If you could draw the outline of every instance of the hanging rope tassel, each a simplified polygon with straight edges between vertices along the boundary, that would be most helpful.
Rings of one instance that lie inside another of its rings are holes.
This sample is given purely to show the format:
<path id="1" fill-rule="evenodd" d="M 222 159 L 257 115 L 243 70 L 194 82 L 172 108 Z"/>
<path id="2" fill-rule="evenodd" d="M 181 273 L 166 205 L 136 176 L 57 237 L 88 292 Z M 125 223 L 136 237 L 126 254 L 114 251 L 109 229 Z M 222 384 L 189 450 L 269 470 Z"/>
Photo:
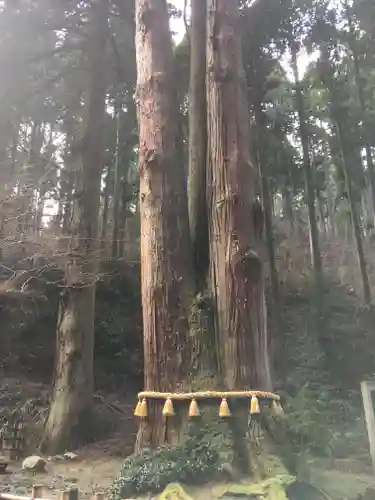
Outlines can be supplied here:
<path id="1" fill-rule="evenodd" d="M 189 407 L 189 416 L 190 418 L 194 417 L 198 417 L 201 416 L 201 415 L 196 399 L 192 399 L 192 400 Z"/>
<path id="2" fill-rule="evenodd" d="M 142 400 L 138 400 L 138 402 L 134 411 L 134 416 L 139 417 L 140 417 L 141 401 Z"/>
<path id="3" fill-rule="evenodd" d="M 249 433 L 249 437 L 252 439 L 256 439 L 260 437 L 260 407 L 258 398 L 256 396 L 252 396 L 250 403 L 250 413 L 248 421 Z"/>
<path id="4" fill-rule="evenodd" d="M 219 416 L 222 418 L 230 417 L 231 416 L 231 412 L 228 405 L 227 400 L 226 398 L 222 398 L 222 400 L 219 409 Z"/>
<path id="5" fill-rule="evenodd" d="M 143 398 L 141 404 L 140 403 L 139 413 L 139 417 L 142 418 L 146 418 L 148 415 L 148 409 L 147 402 L 146 398 Z"/>
<path id="6" fill-rule="evenodd" d="M 169 397 L 165 402 L 163 409 L 163 416 L 167 417 L 171 417 L 175 415 L 175 414 L 172 401 Z"/>
<path id="7" fill-rule="evenodd" d="M 252 396 L 250 406 L 250 413 L 252 416 L 255 415 L 260 414 L 260 407 L 258 398 L 256 396 Z"/>

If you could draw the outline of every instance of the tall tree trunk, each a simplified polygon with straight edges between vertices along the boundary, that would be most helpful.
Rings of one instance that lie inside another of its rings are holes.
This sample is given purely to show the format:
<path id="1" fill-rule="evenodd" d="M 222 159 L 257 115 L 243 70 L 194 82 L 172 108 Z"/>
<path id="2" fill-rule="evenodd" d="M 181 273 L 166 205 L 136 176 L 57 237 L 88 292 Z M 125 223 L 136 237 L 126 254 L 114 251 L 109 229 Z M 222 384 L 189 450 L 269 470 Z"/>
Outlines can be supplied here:
<path id="1" fill-rule="evenodd" d="M 42 444 L 42 449 L 50 454 L 58 453 L 91 438 L 93 414 L 93 395 L 94 373 L 93 369 L 95 288 L 97 264 L 97 247 L 101 176 L 103 156 L 103 139 L 106 83 L 105 76 L 105 54 L 108 25 L 108 0 L 96 0 L 89 9 L 90 43 L 88 50 L 88 74 L 85 101 L 84 132 L 81 144 L 81 171 L 79 172 L 72 226 L 72 242 L 65 275 L 67 285 L 61 297 L 57 334 L 57 348 L 51 405 L 45 428 Z"/>
<path id="2" fill-rule="evenodd" d="M 216 331 L 219 354 L 219 368 L 225 385 L 230 389 L 251 387 L 266 389 L 271 387 L 262 262 L 255 249 L 257 228 L 254 223 L 253 213 L 257 172 L 249 160 L 249 130 L 240 38 L 238 34 L 239 18 L 239 2 L 235 0 L 208 0 L 207 66 L 208 72 L 207 100 L 209 151 L 207 194 L 209 214 L 210 252 L 211 259 L 210 268 L 211 293 L 216 305 Z"/>
<path id="3" fill-rule="evenodd" d="M 363 237 L 361 229 L 356 205 L 353 194 L 353 190 L 349 172 L 346 151 L 344 144 L 344 128 L 340 118 L 335 119 L 338 138 L 340 146 L 340 150 L 345 178 L 345 183 L 350 209 L 351 221 L 354 239 L 356 246 L 358 263 L 360 272 L 364 302 L 368 305 L 371 301 L 371 292 L 367 270 L 366 262 L 363 245 Z"/>
<path id="4" fill-rule="evenodd" d="M 78 154 L 77 153 L 76 143 L 77 139 L 77 131 L 72 117 L 68 117 L 66 120 L 66 144 L 64 158 L 64 168 L 62 172 L 62 179 L 61 184 L 63 209 L 62 226 L 62 234 L 65 236 L 69 235 L 72 216 L 73 194 L 74 186 L 76 182 L 80 163 Z"/>
<path id="5" fill-rule="evenodd" d="M 326 219 L 324 202 L 320 193 L 320 189 L 317 189 L 316 194 L 316 198 L 319 214 L 320 226 L 323 239 L 323 241 L 326 241 L 327 237 Z"/>
<path id="6" fill-rule="evenodd" d="M 120 142 L 121 124 L 121 105 L 118 97 L 115 108 L 116 128 L 116 152 L 115 157 L 114 180 L 113 216 L 113 227 L 111 251 L 111 256 L 113 260 L 119 257 L 119 250 L 121 246 L 119 241 L 120 227 L 120 220 L 121 216 L 120 212 L 121 200 L 121 172 L 122 162 L 120 156 L 121 146 Z"/>
<path id="7" fill-rule="evenodd" d="M 325 169 L 325 180 L 327 203 L 327 208 L 328 230 L 328 235 L 330 239 L 334 238 L 336 234 L 336 230 L 334 218 L 334 211 L 335 213 L 334 204 L 334 195 L 333 195 L 329 169 L 330 165 L 328 150 L 328 145 L 324 145 L 324 153 L 325 159 L 324 163 Z"/>
<path id="8" fill-rule="evenodd" d="M 310 251 L 316 287 L 316 297 L 318 301 L 321 296 L 322 278 L 322 261 L 321 257 L 317 223 L 314 191 L 311 165 L 309 155 L 309 140 L 306 123 L 304 103 L 301 83 L 299 79 L 297 60 L 297 49 L 294 45 L 291 47 L 292 57 L 292 67 L 295 81 L 296 101 L 297 109 L 299 120 L 299 128 L 303 154 L 303 163 L 305 179 L 305 196 L 309 217 L 309 227 Z"/>
<path id="9" fill-rule="evenodd" d="M 257 127 L 258 160 L 259 168 L 259 174 L 261 182 L 261 191 L 264 214 L 264 222 L 267 252 L 273 301 L 273 317 L 277 326 L 280 327 L 281 315 L 279 287 L 279 281 L 276 263 L 274 243 L 274 239 L 272 219 L 272 206 L 268 178 L 268 171 L 265 154 L 265 147 L 263 139 L 265 132 L 265 127 L 263 113 L 261 107 L 261 103 L 258 101 L 254 103 L 254 110 Z"/>
<path id="10" fill-rule="evenodd" d="M 365 149 L 366 158 L 372 197 L 373 218 L 374 228 L 375 226 L 375 171 L 373 158 L 369 138 L 369 131 L 373 133 L 371 125 L 369 124 L 368 115 L 365 99 L 365 91 L 361 74 L 361 68 L 357 44 L 355 28 L 350 11 L 348 0 L 345 0 L 346 13 L 348 22 L 350 35 L 349 40 L 349 45 L 351 49 L 353 57 L 355 80 L 358 98 L 362 119 L 362 123 L 360 126 L 364 149 Z"/>
<path id="11" fill-rule="evenodd" d="M 125 163 L 127 160 L 127 158 L 123 160 L 125 169 L 120 187 L 121 191 L 119 222 L 119 238 L 120 240 L 118 250 L 118 254 L 119 258 L 123 258 L 125 255 L 127 246 L 130 244 L 134 246 L 136 245 L 136 241 L 132 241 L 128 234 L 127 228 L 127 224 L 129 216 L 128 210 L 129 194 L 130 187 L 126 176 L 127 172 L 127 166 Z"/>
<path id="12" fill-rule="evenodd" d="M 283 217 L 287 220 L 289 228 L 289 235 L 292 236 L 295 230 L 295 219 L 293 209 L 293 198 L 291 188 L 287 186 L 285 186 L 282 191 L 283 211 Z"/>
<path id="13" fill-rule="evenodd" d="M 173 78 L 173 58 L 171 34 L 169 29 L 167 5 L 166 0 L 136 0 L 136 41 L 138 109 L 140 146 L 139 157 L 141 231 L 141 267 L 144 345 L 144 367 L 145 389 L 157 391 L 173 391 L 186 379 L 187 357 L 183 355 L 183 346 L 187 343 L 189 313 L 193 289 L 191 247 L 188 219 L 187 196 L 182 159 L 177 156 L 176 142 L 177 138 L 176 122 L 177 104 Z M 160 408 L 150 407 L 151 418 L 141 424 L 137 439 L 137 449 L 145 444 L 159 445 L 171 438 L 165 430 Z"/>
<path id="14" fill-rule="evenodd" d="M 192 0 L 191 5 L 190 56 L 190 80 L 189 103 L 189 170 L 188 185 L 190 230 L 191 230 L 196 277 L 199 285 L 205 282 L 207 275 L 209 259 L 207 210 L 206 203 L 206 172 L 207 150 L 207 128 L 206 95 L 206 14 L 207 9 L 206 0 Z"/>
<path id="15" fill-rule="evenodd" d="M 112 180 L 112 165 L 108 165 L 108 168 L 105 180 L 105 185 L 103 195 L 103 208 L 101 218 L 101 229 L 100 244 L 103 258 L 106 254 L 107 250 L 107 237 L 108 233 L 109 213 L 110 199 Z"/>

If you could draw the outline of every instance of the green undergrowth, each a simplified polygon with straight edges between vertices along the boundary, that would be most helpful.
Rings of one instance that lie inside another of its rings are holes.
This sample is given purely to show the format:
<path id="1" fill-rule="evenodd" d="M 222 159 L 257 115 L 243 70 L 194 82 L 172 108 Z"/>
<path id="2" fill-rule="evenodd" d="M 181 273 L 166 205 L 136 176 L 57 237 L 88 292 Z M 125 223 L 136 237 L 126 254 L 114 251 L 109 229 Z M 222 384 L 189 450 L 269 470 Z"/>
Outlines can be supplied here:
<path id="1" fill-rule="evenodd" d="M 196 420 L 186 422 L 181 433 L 180 443 L 176 445 L 167 445 L 154 450 L 146 448 L 126 459 L 123 463 L 118 477 L 114 482 L 111 492 L 111 500 L 119 500 L 134 495 L 141 495 L 145 493 L 158 493 L 170 483 L 179 483 L 193 485 L 202 484 L 222 477 L 226 467 L 234 461 L 233 442 L 232 431 L 227 421 L 219 418 L 217 406 L 210 406 L 204 409 L 204 416 Z"/>
<path id="2" fill-rule="evenodd" d="M 354 456 L 365 456 L 368 452 L 368 443 L 365 426 L 360 391 L 360 381 L 373 377 L 375 362 L 375 341 L 370 334 L 375 318 L 375 310 L 371 307 L 363 307 L 357 297 L 331 279 L 327 278 L 324 293 L 323 308 L 320 322 L 316 322 L 315 312 L 312 307 L 313 291 L 313 284 L 306 281 L 303 288 L 291 290 L 284 296 L 284 322 L 282 330 L 278 332 L 277 361 L 277 391 L 282 395 L 284 407 L 287 417 L 289 457 L 295 466 L 303 462 L 302 457 L 313 456 L 334 460 Z"/>
<path id="3" fill-rule="evenodd" d="M 202 417 L 189 421 L 183 426 L 178 445 L 161 447 L 155 450 L 144 449 L 140 452 L 129 457 L 124 461 L 119 475 L 113 485 L 111 492 L 111 500 L 119 500 L 133 496 L 140 496 L 147 493 L 159 493 L 171 483 L 180 483 L 184 485 L 203 485 L 213 482 L 233 481 L 251 477 L 254 482 L 258 482 L 268 477 L 278 476 L 288 474 L 283 461 L 273 453 L 275 449 L 270 448 L 268 440 L 264 432 L 260 438 L 245 437 L 244 429 L 241 428 L 241 419 L 236 417 L 221 419 L 218 415 L 218 405 L 214 404 L 202 408 Z"/>
<path id="4" fill-rule="evenodd" d="M 169 484 L 179 482 L 186 484 L 203 484 L 219 476 L 220 470 L 220 456 L 217 450 L 206 442 L 200 442 L 196 439 L 187 439 L 181 446 L 164 446 L 155 450 L 145 449 L 127 458 L 122 465 L 119 476 L 112 485 L 110 496 L 111 500 L 120 500 L 131 496 L 149 493 L 158 493 Z"/>

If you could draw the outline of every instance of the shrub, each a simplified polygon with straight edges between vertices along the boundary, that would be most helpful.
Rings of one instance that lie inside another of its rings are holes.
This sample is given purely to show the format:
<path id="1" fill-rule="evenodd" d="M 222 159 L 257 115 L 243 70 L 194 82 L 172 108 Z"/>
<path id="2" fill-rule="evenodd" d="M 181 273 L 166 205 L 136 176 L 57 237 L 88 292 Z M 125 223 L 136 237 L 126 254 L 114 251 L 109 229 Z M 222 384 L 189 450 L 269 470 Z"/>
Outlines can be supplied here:
<path id="1" fill-rule="evenodd" d="M 165 488 L 169 483 L 176 482 L 187 484 L 201 484 L 215 477 L 220 469 L 220 461 L 218 452 L 210 447 L 207 443 L 200 443 L 194 439 L 188 439 L 182 446 L 165 446 L 155 450 L 144 449 L 140 452 L 129 457 L 124 461 L 119 476 L 113 484 L 110 495 L 111 500 L 119 500 L 134 495 L 141 495 L 149 492 L 156 493 Z"/>

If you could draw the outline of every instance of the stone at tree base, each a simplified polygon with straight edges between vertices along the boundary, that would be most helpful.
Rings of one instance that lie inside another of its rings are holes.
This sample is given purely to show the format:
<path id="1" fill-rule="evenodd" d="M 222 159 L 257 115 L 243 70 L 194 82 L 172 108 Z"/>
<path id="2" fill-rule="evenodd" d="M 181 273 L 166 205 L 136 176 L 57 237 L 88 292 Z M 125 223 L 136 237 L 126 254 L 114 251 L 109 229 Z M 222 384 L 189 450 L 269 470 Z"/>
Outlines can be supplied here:
<path id="1" fill-rule="evenodd" d="M 63 457 L 67 460 L 76 460 L 78 457 L 78 455 L 72 452 L 66 452 Z"/>
<path id="2" fill-rule="evenodd" d="M 187 494 L 183 487 L 178 483 L 170 483 L 165 489 L 157 498 L 157 500 L 194 500 L 191 496 Z"/>
<path id="3" fill-rule="evenodd" d="M 223 484 L 212 487 L 208 485 L 200 487 L 193 488 L 192 493 L 188 494 L 182 485 L 178 483 L 173 483 L 167 486 L 163 492 L 155 498 L 158 500 L 221 500 L 237 500 L 244 499 L 253 500 L 257 498 L 265 500 L 288 500 L 287 491 L 288 486 L 295 481 L 294 477 L 286 475 L 280 475 L 256 483 L 248 482 L 243 482 Z"/>
<path id="4" fill-rule="evenodd" d="M 286 491 L 287 487 L 295 481 L 294 476 L 282 475 L 269 478 L 263 481 L 255 483 L 248 482 L 238 483 L 231 483 L 214 487 L 212 490 L 213 498 L 229 500 L 235 498 L 252 499 L 257 497 L 272 500 L 287 500 L 288 498 Z"/>
<path id="5" fill-rule="evenodd" d="M 40 472 L 44 472 L 46 467 L 46 463 L 45 459 L 39 456 L 35 455 L 25 458 L 22 464 L 22 470 L 25 471 Z"/>

